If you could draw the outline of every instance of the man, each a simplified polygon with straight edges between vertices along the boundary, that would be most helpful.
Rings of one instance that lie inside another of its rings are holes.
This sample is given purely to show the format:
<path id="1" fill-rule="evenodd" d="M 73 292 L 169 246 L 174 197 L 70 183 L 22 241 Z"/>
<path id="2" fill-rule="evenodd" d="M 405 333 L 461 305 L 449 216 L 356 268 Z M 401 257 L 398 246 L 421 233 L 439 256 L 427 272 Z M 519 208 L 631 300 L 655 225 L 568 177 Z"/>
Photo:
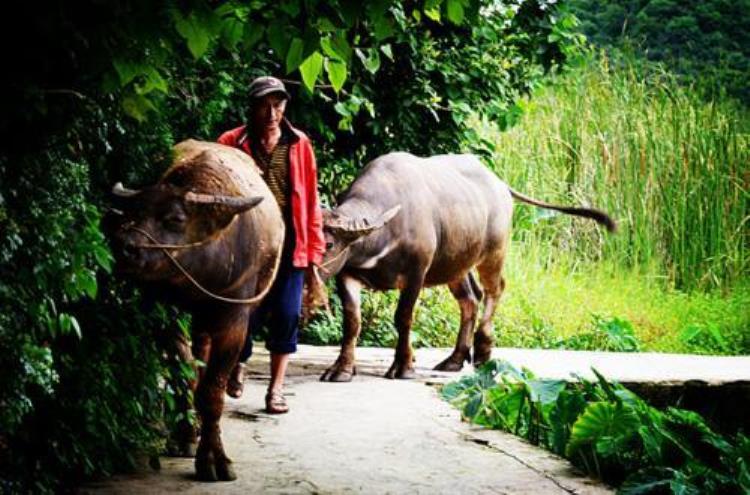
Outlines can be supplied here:
<path id="1" fill-rule="evenodd" d="M 242 395 L 244 363 L 252 354 L 252 340 L 251 331 L 267 321 L 269 333 L 266 345 L 271 354 L 271 379 L 266 397 L 266 411 L 272 414 L 286 413 L 289 409 L 282 392 L 290 354 L 296 352 L 298 329 L 305 269 L 313 270 L 321 261 L 325 246 L 322 229 L 322 216 L 318 200 L 316 163 L 311 143 L 306 135 L 292 126 L 283 116 L 290 97 L 283 83 L 274 77 L 260 77 L 252 81 L 249 88 L 249 123 L 226 132 L 219 137 L 218 142 L 241 149 L 250 155 L 263 172 L 263 177 L 280 206 L 286 226 L 286 236 L 282 259 L 274 285 L 260 306 L 251 317 L 247 339 L 238 363 L 232 373 L 227 389 L 229 395 L 236 398 Z"/>

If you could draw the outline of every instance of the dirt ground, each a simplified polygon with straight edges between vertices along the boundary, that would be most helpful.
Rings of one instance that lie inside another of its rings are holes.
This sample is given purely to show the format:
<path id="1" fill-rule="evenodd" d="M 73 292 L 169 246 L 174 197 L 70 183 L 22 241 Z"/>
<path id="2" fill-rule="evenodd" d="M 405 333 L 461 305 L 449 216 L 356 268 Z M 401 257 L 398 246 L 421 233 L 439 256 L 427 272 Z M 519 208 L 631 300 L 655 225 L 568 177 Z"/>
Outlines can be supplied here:
<path id="1" fill-rule="evenodd" d="M 456 376 L 430 371 L 431 361 L 421 363 L 417 354 L 418 379 L 406 381 L 380 378 L 390 363 L 383 353 L 361 355 L 359 373 L 351 383 L 322 383 L 317 379 L 334 357 L 334 349 L 302 348 L 294 358 L 286 393 L 291 412 L 281 416 L 266 415 L 262 408 L 267 377 L 268 355 L 254 355 L 246 381 L 245 393 L 240 400 L 228 399 L 222 422 L 223 439 L 227 453 L 233 460 L 238 481 L 209 484 L 193 480 L 193 459 L 162 458 L 160 471 L 144 469 L 132 475 L 117 477 L 82 487 L 81 493 L 183 493 L 187 494 L 228 493 L 340 494 L 351 493 L 415 493 L 582 494 L 609 493 L 608 488 L 575 473 L 566 461 L 507 434 L 480 429 L 461 422 L 458 411 L 440 399 L 434 384 Z"/>

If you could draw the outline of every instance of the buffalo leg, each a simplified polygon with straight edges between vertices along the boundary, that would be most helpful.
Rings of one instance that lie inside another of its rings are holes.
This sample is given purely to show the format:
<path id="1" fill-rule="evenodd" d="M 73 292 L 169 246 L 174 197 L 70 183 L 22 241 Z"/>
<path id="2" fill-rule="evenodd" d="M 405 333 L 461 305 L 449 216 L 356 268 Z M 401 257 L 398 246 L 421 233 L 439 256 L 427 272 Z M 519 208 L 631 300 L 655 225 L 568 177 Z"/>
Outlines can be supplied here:
<path id="1" fill-rule="evenodd" d="M 486 294 L 484 302 L 484 306 L 478 329 L 474 334 L 473 351 L 473 362 L 475 366 L 483 363 L 489 360 L 494 340 L 492 334 L 493 327 L 492 320 L 496 307 L 505 287 L 505 281 L 502 274 L 504 255 L 496 262 L 484 264 L 478 267 L 481 282 Z"/>
<path id="2" fill-rule="evenodd" d="M 225 391 L 229 375 L 239 356 L 247 329 L 247 311 L 243 310 L 241 315 L 230 315 L 232 321 L 226 326 L 222 325 L 223 330 L 211 336 L 210 351 L 206 368 L 200 379 L 195 397 L 196 407 L 201 420 L 201 436 L 196 455 L 196 477 L 202 481 L 229 481 L 237 478 L 231 467 L 231 460 L 226 456 L 221 439 L 219 423 L 223 409 Z"/>
<path id="3" fill-rule="evenodd" d="M 449 288 L 459 305 L 461 313 L 461 320 L 455 348 L 451 355 L 435 367 L 435 370 L 455 372 L 462 369 L 464 361 L 470 361 L 470 352 L 471 340 L 476 323 L 479 305 L 479 298 L 474 289 L 476 283 L 472 280 L 473 276 L 469 273 L 457 282 L 449 284 Z"/>
<path id="4" fill-rule="evenodd" d="M 361 327 L 361 283 L 350 277 L 340 276 L 336 278 L 337 286 L 337 291 L 342 303 L 343 311 L 343 337 L 341 351 L 339 356 L 333 365 L 326 370 L 321 377 L 321 381 L 340 382 L 350 382 L 356 373 L 355 360 L 355 350 Z"/>
<path id="5" fill-rule="evenodd" d="M 413 320 L 413 314 L 422 286 L 423 279 L 419 279 L 418 283 L 412 283 L 402 290 L 400 296 L 395 317 L 395 323 L 398 333 L 398 340 L 394 362 L 384 376 L 391 379 L 395 378 L 404 379 L 414 378 L 415 374 L 413 364 L 413 353 L 410 342 L 410 333 Z"/>

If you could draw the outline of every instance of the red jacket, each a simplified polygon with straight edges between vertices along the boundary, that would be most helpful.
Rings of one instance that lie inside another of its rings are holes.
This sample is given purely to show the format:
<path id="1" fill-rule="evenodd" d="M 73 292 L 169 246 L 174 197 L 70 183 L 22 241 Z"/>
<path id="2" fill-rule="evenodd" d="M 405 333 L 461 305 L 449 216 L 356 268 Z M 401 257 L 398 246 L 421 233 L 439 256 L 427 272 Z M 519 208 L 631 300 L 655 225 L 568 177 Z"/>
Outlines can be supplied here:
<path id="1" fill-rule="evenodd" d="M 295 267 L 302 268 L 306 267 L 311 263 L 320 265 L 325 249 L 325 244 L 322 228 L 322 213 L 320 208 L 317 187 L 317 173 L 315 157 L 310 140 L 304 133 L 296 129 L 286 121 L 281 125 L 287 125 L 297 139 L 290 145 L 289 154 L 289 176 L 291 191 L 291 209 L 293 225 L 296 239 L 292 262 Z M 240 149 L 252 156 L 249 138 L 246 132 L 246 126 L 241 126 L 223 133 L 218 139 L 219 143 Z"/>

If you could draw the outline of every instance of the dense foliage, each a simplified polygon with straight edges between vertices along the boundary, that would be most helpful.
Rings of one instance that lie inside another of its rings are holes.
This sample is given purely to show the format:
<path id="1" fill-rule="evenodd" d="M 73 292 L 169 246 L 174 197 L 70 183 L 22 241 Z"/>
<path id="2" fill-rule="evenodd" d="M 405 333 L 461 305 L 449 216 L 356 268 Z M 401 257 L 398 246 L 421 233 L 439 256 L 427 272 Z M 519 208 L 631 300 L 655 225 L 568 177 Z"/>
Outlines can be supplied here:
<path id="1" fill-rule="evenodd" d="M 465 119 L 473 110 L 502 124 L 513 114 L 513 102 L 547 69 L 560 62 L 578 37 L 570 33 L 571 19 L 551 0 L 500 2 L 470 0 L 382 1 L 327 1 L 169 2 L 159 5 L 141 0 L 25 3 L 3 16 L 2 42 L 11 49 L 5 61 L 0 118 L 0 358 L 0 489 L 50 491 L 94 474 L 107 473 L 132 465 L 135 454 L 154 452 L 163 444 L 163 411 L 171 412 L 182 397 L 190 366 L 174 361 L 168 342 L 188 325 L 171 308 L 155 305 L 137 289 L 111 275 L 112 259 L 98 225 L 111 185 L 120 179 L 132 187 L 153 181 L 167 165 L 171 145 L 186 137 L 214 139 L 220 131 L 245 122 L 245 89 L 250 77 L 270 73 L 287 79 L 293 94 L 290 119 L 309 133 L 316 144 L 322 187 L 329 201 L 370 157 L 394 148 L 426 153 L 482 146 Z"/>
<path id="2" fill-rule="evenodd" d="M 546 380 L 538 379 L 528 370 L 521 371 L 504 361 L 493 360 L 483 365 L 476 373 L 442 387 L 442 396 L 462 410 L 463 417 L 478 424 L 514 433 L 569 459 L 587 473 L 619 486 L 619 493 L 628 494 L 651 493 L 747 493 L 750 489 L 750 439 L 741 433 L 730 438 L 717 433 L 696 413 L 676 408 L 660 411 L 646 404 L 642 399 L 617 383 L 611 383 L 594 370 L 597 380 L 593 382 L 580 378 L 570 381 Z"/>
<path id="3" fill-rule="evenodd" d="M 747 84 L 747 79 L 750 74 L 750 5 L 749 1 L 701 0 L 678 1 L 674 0 L 571 0 L 572 11 L 581 21 L 581 29 L 591 41 L 599 46 L 618 47 L 635 43 L 638 52 L 650 60 L 663 62 L 684 76 L 684 82 L 704 86 L 713 93 L 727 93 L 742 100 L 746 104 L 750 103 L 750 89 Z"/>

